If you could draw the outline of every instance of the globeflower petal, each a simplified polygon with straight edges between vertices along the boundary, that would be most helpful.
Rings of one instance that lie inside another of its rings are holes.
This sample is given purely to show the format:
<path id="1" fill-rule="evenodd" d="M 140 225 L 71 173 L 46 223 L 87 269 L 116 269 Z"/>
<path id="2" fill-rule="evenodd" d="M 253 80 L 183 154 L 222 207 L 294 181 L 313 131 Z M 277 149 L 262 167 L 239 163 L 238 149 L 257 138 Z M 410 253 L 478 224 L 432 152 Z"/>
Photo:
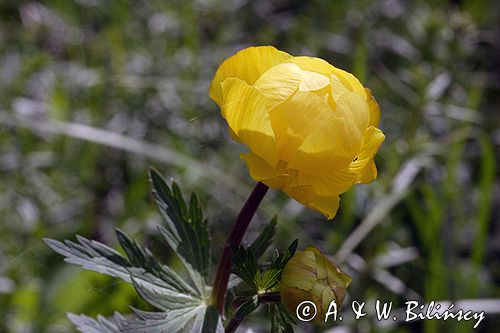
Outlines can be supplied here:
<path id="1" fill-rule="evenodd" d="M 347 89 L 360 95 L 363 99 L 367 99 L 367 95 L 364 87 L 354 75 L 338 68 L 334 67 L 333 72 L 340 80 L 342 83 Z"/>
<path id="2" fill-rule="evenodd" d="M 223 100 L 221 108 L 222 114 L 227 121 L 230 128 L 240 141 L 246 145 L 256 154 L 269 164 L 270 166 L 275 167 L 278 161 L 277 149 L 266 105 L 266 100 L 263 94 L 255 88 L 236 78 L 228 78 L 221 84 L 223 96 Z"/>
<path id="3" fill-rule="evenodd" d="M 372 182 L 377 178 L 377 174 L 378 174 L 376 165 L 374 160 L 372 158 L 363 169 L 360 174 L 359 173 L 357 177 L 355 183 L 362 184 L 368 184 Z"/>
<path id="4" fill-rule="evenodd" d="M 309 207 L 320 212 L 328 219 L 333 219 L 335 216 L 337 211 L 339 207 L 340 198 L 337 194 L 333 196 L 324 197 L 318 196 L 311 201 L 306 204 Z"/>
<path id="5" fill-rule="evenodd" d="M 353 161 L 359 151 L 361 144 L 361 132 L 353 120 L 345 115 L 335 116 L 321 124 L 308 136 L 304 140 L 292 159 L 289 164 L 290 168 L 296 169 L 313 175 L 326 174 L 345 168 Z"/>
<path id="6" fill-rule="evenodd" d="M 221 83 L 228 78 L 237 78 L 244 81 L 249 85 L 253 85 L 259 78 L 263 74 L 269 69 L 274 66 L 284 62 L 292 57 L 288 53 L 278 50 L 271 46 L 261 46 L 257 47 L 250 47 L 240 51 L 224 61 L 217 71 L 210 85 L 209 95 L 220 107 L 223 99 L 223 95 L 221 87 Z"/>
<path id="7" fill-rule="evenodd" d="M 331 94 L 335 104 L 337 103 L 339 98 L 350 91 L 345 85 L 343 85 L 339 77 L 335 74 L 331 74 L 330 78 L 331 88 Z"/>
<path id="8" fill-rule="evenodd" d="M 272 167 L 261 158 L 254 153 L 250 152 L 250 153 L 240 155 L 241 158 L 246 161 L 250 174 L 253 179 L 257 181 L 262 182 L 268 186 L 274 188 L 282 188 L 286 186 L 289 179 L 289 175 L 283 173 L 283 170 L 276 169 Z"/>
<path id="9" fill-rule="evenodd" d="M 289 59 L 288 58 L 288 62 L 296 63 L 302 70 L 311 71 L 316 73 L 321 74 L 329 78 L 336 68 L 330 64 L 326 61 L 322 59 L 314 57 L 302 56 L 296 56 Z"/>
<path id="10" fill-rule="evenodd" d="M 288 186 L 284 188 L 283 189 L 284 192 L 297 201 L 305 205 L 316 198 L 316 194 L 313 187 L 308 185 L 306 186 L 298 186 L 290 187 Z"/>
<path id="11" fill-rule="evenodd" d="M 300 87 L 302 80 L 302 72 L 298 66 L 292 63 L 283 63 L 272 67 L 268 70 L 255 82 L 254 86 L 262 92 L 266 96 L 268 109 L 271 109 L 288 99 Z"/>
<path id="12" fill-rule="evenodd" d="M 352 120 L 359 131 L 363 132 L 368 126 L 370 119 L 370 115 L 368 105 L 366 101 L 360 96 L 356 93 L 352 92 L 349 92 L 344 94 L 338 98 L 337 103 L 336 113 L 340 116 L 342 116 Z"/>
<path id="13" fill-rule="evenodd" d="M 367 96 L 367 101 L 369 109 L 370 117 L 369 126 L 371 126 L 378 127 L 380 118 L 380 110 L 378 104 L 375 99 L 372 95 L 371 90 L 367 88 L 365 88 L 365 89 Z"/>
<path id="14" fill-rule="evenodd" d="M 385 136 L 382 131 L 375 127 L 371 126 L 366 129 L 366 130 L 363 136 L 363 140 L 360 152 L 355 161 L 352 162 L 349 167 L 349 171 L 354 173 L 359 174 L 363 171 L 369 162 L 374 157 L 380 146 L 385 139 Z"/>
<path id="15" fill-rule="evenodd" d="M 334 116 L 333 112 L 325 101 L 315 94 L 311 92 L 298 91 L 286 101 L 274 109 L 270 111 L 270 118 L 278 147 L 280 159 L 287 161 L 291 160 L 299 147 L 307 136 L 317 129 L 323 123 Z"/>
<path id="16" fill-rule="evenodd" d="M 302 70 L 302 80 L 299 87 L 299 91 L 315 91 L 320 90 L 329 85 L 329 79 L 327 76 L 311 71 L 306 70 Z"/>
<path id="17" fill-rule="evenodd" d="M 352 172 L 346 168 L 339 171 L 335 171 L 330 174 L 322 175 L 312 175 L 305 173 L 299 173 L 298 180 L 300 185 L 309 185 L 313 187 L 318 196 L 327 196 L 338 195 L 347 191 L 357 180 L 358 174 Z"/>
<path id="18" fill-rule="evenodd" d="M 324 60 L 319 58 L 303 56 L 299 56 L 297 57 L 293 57 L 288 60 L 288 62 L 292 62 L 298 65 L 301 69 L 318 73 L 323 75 L 330 79 L 330 74 L 335 74 L 341 81 L 344 86 L 350 91 L 357 92 L 362 98 L 366 99 L 367 96 L 363 86 L 355 76 L 349 73 L 330 64 Z"/>

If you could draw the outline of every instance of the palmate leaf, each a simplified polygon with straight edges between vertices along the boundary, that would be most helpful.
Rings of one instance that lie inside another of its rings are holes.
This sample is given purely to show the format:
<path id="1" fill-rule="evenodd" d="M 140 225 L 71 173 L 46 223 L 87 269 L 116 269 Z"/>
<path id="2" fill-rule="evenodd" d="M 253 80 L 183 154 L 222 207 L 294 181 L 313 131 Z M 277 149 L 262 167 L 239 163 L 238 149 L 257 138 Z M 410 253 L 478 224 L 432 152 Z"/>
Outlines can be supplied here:
<path id="1" fill-rule="evenodd" d="M 149 251 L 141 248 L 122 231 L 117 231 L 120 242 L 124 248 L 128 258 L 101 243 L 78 236 L 78 243 L 67 241 L 63 243 L 54 240 L 46 239 L 47 244 L 57 252 L 65 256 L 65 261 L 79 265 L 85 268 L 123 279 L 128 282 L 132 283 L 141 297 L 150 304 L 163 311 L 158 313 L 135 310 L 140 318 L 132 320 L 117 316 L 114 323 L 100 316 L 95 320 L 85 316 L 69 315 L 70 319 L 81 332 L 130 332 L 153 333 L 157 332 L 186 333 L 219 333 L 223 332 L 222 322 L 219 318 L 217 311 L 205 303 L 205 299 L 193 288 L 168 267 L 159 264 Z M 205 289 L 204 294 L 209 292 Z"/>
<path id="2" fill-rule="evenodd" d="M 201 296 L 188 284 L 167 266 L 160 264 L 148 249 L 143 249 L 133 240 L 121 230 L 117 229 L 116 232 L 119 242 L 126 253 L 131 264 L 136 267 L 142 267 L 149 273 L 150 273 L 164 281 L 169 285 L 174 286 L 175 290 L 187 294 Z"/>
<path id="3" fill-rule="evenodd" d="M 78 243 L 66 240 L 62 242 L 50 239 L 44 239 L 48 246 L 58 253 L 66 257 L 66 262 L 78 265 L 86 269 L 94 271 L 119 278 L 130 283 L 132 282 L 131 273 L 143 280 L 156 283 L 161 280 L 165 288 L 181 294 L 187 294 L 193 297 L 201 296 L 187 283 L 172 270 L 168 266 L 162 265 L 157 262 L 153 264 L 147 261 L 139 262 L 134 266 L 129 260 L 113 249 L 99 242 L 87 239 L 81 236 L 77 236 Z M 117 232 L 127 254 L 133 252 L 143 251 L 145 255 L 149 256 L 150 261 L 154 260 L 149 252 L 141 249 L 122 232 Z M 123 238 L 129 240 L 129 243 L 123 242 Z"/>
<path id="4" fill-rule="evenodd" d="M 77 235 L 77 242 L 67 241 L 61 242 L 45 238 L 46 243 L 53 249 L 64 256 L 66 261 L 94 271 L 120 278 L 127 282 L 132 283 L 141 297 L 149 303 L 163 312 L 154 313 L 136 310 L 139 319 L 124 319 L 120 317 L 113 322 L 101 317 L 94 319 L 84 316 L 68 315 L 82 332 L 137 332 L 206 333 L 223 332 L 222 321 L 215 309 L 207 304 L 206 300 L 210 290 L 206 286 L 203 276 L 192 267 L 209 267 L 206 259 L 198 253 L 191 257 L 185 255 L 186 248 L 190 251 L 205 249 L 209 247 L 205 221 L 203 221 L 200 207 L 195 195 L 191 199 L 189 208 L 186 207 L 178 188 L 174 184 L 168 204 L 163 199 L 168 188 L 156 178 L 155 182 L 163 194 L 157 197 L 162 212 L 167 211 L 177 221 L 174 229 L 172 219 L 168 221 L 167 227 L 160 230 L 173 250 L 180 250 L 179 255 L 185 266 L 192 283 L 187 282 L 167 266 L 161 264 L 148 249 L 143 248 L 121 230 L 116 231 L 118 239 L 127 257 L 101 243 Z M 192 240 L 185 242 L 181 237 L 193 237 L 197 239 L 197 245 L 190 244 Z M 175 212 L 183 214 L 174 215 L 170 210 Z M 184 229 L 181 233 L 177 229 Z"/>
<path id="5" fill-rule="evenodd" d="M 121 322 L 125 319 L 118 313 L 115 313 L 114 318 L 110 319 L 107 319 L 102 316 L 99 316 L 95 319 L 88 317 L 84 315 L 74 315 L 76 314 L 68 314 L 68 318 L 75 326 L 80 332 L 85 333 L 121 333 L 120 326 Z"/>
<path id="6" fill-rule="evenodd" d="M 122 321 L 121 332 L 128 333 L 174 333 L 178 332 L 187 333 L 224 333 L 222 321 L 214 307 L 201 304 L 196 306 L 191 306 L 161 313 L 140 311 L 135 309 L 134 310 L 140 320 L 126 320 Z"/>
<path id="7" fill-rule="evenodd" d="M 210 241 L 205 219 L 203 217 L 202 210 L 196 195 L 193 193 L 188 206 L 184 200 L 177 184 L 173 181 L 171 189 L 161 175 L 151 167 L 149 173 L 150 180 L 153 186 L 153 193 L 160 211 L 166 220 L 165 227 L 160 227 L 160 231 L 170 246 L 179 256 L 199 293 L 204 293 L 205 289 L 205 281 L 208 277 L 208 273 L 210 268 Z"/>

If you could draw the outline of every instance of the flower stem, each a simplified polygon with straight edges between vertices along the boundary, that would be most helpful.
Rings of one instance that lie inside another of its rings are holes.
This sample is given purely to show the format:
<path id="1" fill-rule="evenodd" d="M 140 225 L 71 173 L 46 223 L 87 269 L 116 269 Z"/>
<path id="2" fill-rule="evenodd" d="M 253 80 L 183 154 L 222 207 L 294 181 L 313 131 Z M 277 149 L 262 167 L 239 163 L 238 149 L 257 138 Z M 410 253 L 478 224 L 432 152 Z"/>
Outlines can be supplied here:
<path id="1" fill-rule="evenodd" d="M 225 242 L 218 264 L 216 275 L 214 281 L 211 297 L 212 304 L 214 305 L 221 316 L 224 317 L 224 308 L 228 284 L 232 266 L 230 246 L 232 244 L 239 245 L 258 207 L 269 188 L 264 184 L 260 182 L 257 184 L 241 210 L 232 229 Z"/>

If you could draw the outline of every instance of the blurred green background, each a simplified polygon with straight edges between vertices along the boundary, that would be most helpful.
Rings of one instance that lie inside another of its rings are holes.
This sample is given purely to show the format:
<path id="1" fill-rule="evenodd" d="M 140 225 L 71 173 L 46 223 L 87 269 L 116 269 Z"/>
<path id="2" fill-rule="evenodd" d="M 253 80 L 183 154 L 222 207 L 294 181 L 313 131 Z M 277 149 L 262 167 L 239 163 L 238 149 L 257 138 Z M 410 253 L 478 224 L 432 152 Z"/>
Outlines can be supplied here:
<path id="1" fill-rule="evenodd" d="M 381 127 L 387 138 L 377 158 L 380 178 L 371 185 L 357 187 L 342 196 L 340 213 L 330 222 L 276 191 L 270 191 L 247 236 L 249 241 L 273 214 L 279 213 L 277 247 L 281 249 L 298 237 L 300 249 L 314 244 L 333 256 L 354 279 L 349 291 L 351 299 L 371 301 L 379 299 L 401 308 L 406 300 L 498 300 L 494 303 L 479 302 L 489 313 L 477 331 L 497 333 L 500 322 L 500 157 L 500 2 L 487 0 L 441 1 L 222 0 L 114 1 L 102 0 L 0 1 L 0 332 L 74 332 L 65 312 L 111 315 L 115 310 L 128 315 L 131 305 L 145 308 L 129 285 L 67 264 L 43 243 L 42 238 L 73 239 L 77 233 L 116 247 L 114 227 L 120 227 L 174 266 L 175 260 L 156 234 L 155 225 L 162 222 L 151 198 L 146 173 L 149 164 L 178 181 L 186 191 L 197 191 L 209 217 L 216 253 L 253 183 L 238 155 L 242 148 L 231 141 L 215 104 L 208 97 L 208 84 L 221 61 L 247 45 L 273 45 L 292 54 L 317 56 L 353 73 L 372 90 L 382 109 Z M 382 327 L 371 316 L 357 321 L 348 318 L 335 327 L 300 326 L 298 332 L 471 332 L 473 322 L 426 321 Z M 269 330 L 262 311 L 250 316 L 243 326 L 260 333 Z"/>

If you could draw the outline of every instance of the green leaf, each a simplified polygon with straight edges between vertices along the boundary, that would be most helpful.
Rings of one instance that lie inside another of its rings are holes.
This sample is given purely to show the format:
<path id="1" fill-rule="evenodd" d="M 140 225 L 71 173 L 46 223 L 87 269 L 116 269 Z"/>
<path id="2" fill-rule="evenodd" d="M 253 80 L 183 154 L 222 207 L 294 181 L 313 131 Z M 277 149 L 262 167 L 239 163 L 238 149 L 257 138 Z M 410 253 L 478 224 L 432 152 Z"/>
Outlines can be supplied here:
<path id="1" fill-rule="evenodd" d="M 153 193 L 160 211 L 167 221 L 165 227 L 160 227 L 160 231 L 172 249 L 177 253 L 187 270 L 195 286 L 199 293 L 203 293 L 205 289 L 205 279 L 208 279 L 208 275 L 210 267 L 210 243 L 206 220 L 204 219 L 201 207 L 195 194 L 192 195 L 188 206 L 182 196 L 180 189 L 177 184 L 173 181 L 171 188 L 156 170 L 150 168 L 149 173 L 150 179 L 153 186 Z"/>
<path id="2" fill-rule="evenodd" d="M 120 244 L 126 253 L 131 265 L 144 268 L 148 272 L 160 278 L 168 284 L 173 286 L 176 291 L 195 295 L 196 291 L 173 271 L 169 267 L 159 263 L 148 249 L 142 249 L 138 244 L 122 231 L 120 229 L 116 229 L 116 233 Z"/>
<path id="3" fill-rule="evenodd" d="M 269 308 L 271 323 L 271 332 L 276 333 L 293 333 L 294 331 L 292 326 L 296 324 L 294 320 L 286 310 L 284 309 L 282 304 L 278 302 L 279 303 L 270 303 Z"/>
<path id="4" fill-rule="evenodd" d="M 254 295 L 242 304 L 238 309 L 235 314 L 233 318 L 237 320 L 241 320 L 243 319 L 255 310 L 256 310 L 259 305 L 258 296 Z"/>
<path id="5" fill-rule="evenodd" d="M 296 251 L 299 240 L 295 239 L 284 252 L 279 254 L 271 263 L 268 269 L 264 273 L 257 288 L 261 291 L 274 291 L 277 287 L 280 280 L 283 269 L 288 261 L 292 258 Z"/>
<path id="6" fill-rule="evenodd" d="M 52 239 L 44 239 L 48 246 L 58 253 L 66 257 L 65 261 L 82 267 L 86 269 L 119 278 L 131 284 L 131 273 L 144 279 L 162 280 L 165 286 L 170 289 L 180 293 L 186 293 L 192 295 L 199 295 L 188 283 L 183 280 L 170 268 L 159 263 L 151 263 L 154 259 L 149 251 L 143 252 L 150 262 L 137 262 L 138 252 L 142 251 L 135 242 L 131 241 L 123 232 L 117 231 L 124 247 L 125 252 L 132 257 L 137 266 L 133 265 L 129 260 L 113 249 L 101 243 L 77 236 L 78 243 L 66 240 L 63 243 Z"/>
<path id="7" fill-rule="evenodd" d="M 127 282 L 132 283 L 139 294 L 145 301 L 162 311 L 157 313 L 135 310 L 138 319 L 123 319 L 119 325 L 101 317 L 96 320 L 83 316 L 70 315 L 70 319 L 84 332 L 133 332 L 206 333 L 223 332 L 222 322 L 217 311 L 205 302 L 210 291 L 205 282 L 208 275 L 210 260 L 210 247 L 208 233 L 199 202 L 195 194 L 192 195 L 188 205 L 183 199 L 179 187 L 173 182 L 171 189 L 157 172 L 151 169 L 150 174 L 154 189 L 154 194 L 161 212 L 167 219 L 166 227 L 160 227 L 160 231 L 168 243 L 179 256 L 184 265 L 192 283 L 188 283 L 169 267 L 161 264 L 149 250 L 141 247 L 121 230 L 116 230 L 117 237 L 127 257 L 101 243 L 77 236 L 78 242 L 65 241 L 61 242 L 45 238 L 46 243 L 57 252 L 65 256 L 65 261 L 78 265 L 84 268 L 120 278 Z"/>
<path id="8" fill-rule="evenodd" d="M 88 269 L 116 277 L 132 283 L 141 297 L 150 304 L 164 312 L 153 313 L 136 310 L 139 318 L 134 320 L 124 320 L 122 330 L 106 331 L 108 327 L 118 329 L 117 324 L 100 317 L 96 320 L 83 316 L 70 315 L 70 319 L 83 332 L 141 332 L 204 333 L 223 332 L 222 323 L 216 310 L 207 305 L 199 293 L 195 290 L 168 267 L 160 264 L 147 249 L 142 249 L 124 233 L 118 230 L 117 234 L 128 258 L 124 258 L 121 254 L 101 243 L 77 236 L 79 244 L 69 241 L 61 242 L 49 239 L 45 240 L 47 244 L 57 252 L 65 256 L 65 261 L 76 264 Z M 208 294 L 208 290 L 204 290 L 204 294 Z"/>
<path id="9" fill-rule="evenodd" d="M 257 295 L 253 295 L 253 296 L 246 300 L 238 309 L 232 318 L 226 329 L 226 332 L 233 332 L 239 325 L 243 320 L 243 319 L 254 311 L 258 308 L 259 304 L 258 296 Z"/>
<path id="10" fill-rule="evenodd" d="M 195 295 L 183 293 L 173 289 L 167 284 L 164 281 L 153 276 L 149 276 L 147 274 L 136 274 L 131 270 L 132 281 L 135 288 L 141 297 L 147 302 L 157 308 L 165 311 L 179 309 L 179 308 L 197 306 L 203 301 Z"/>
<path id="11" fill-rule="evenodd" d="M 254 257 L 258 259 L 264 254 L 267 249 L 271 244 L 275 233 L 277 220 L 277 216 L 274 216 L 270 223 L 266 226 L 255 240 L 249 247 L 252 252 Z"/>
<path id="12" fill-rule="evenodd" d="M 271 221 L 262 231 L 259 235 L 249 247 L 249 249 L 252 253 L 256 261 L 265 253 L 266 249 L 270 246 L 275 233 L 276 226 L 277 220 L 277 215 Z M 231 275 L 228 285 L 228 290 L 236 287 L 243 281 L 240 277 L 236 275 Z M 250 285 L 255 291 L 255 286 Z"/>
<path id="13" fill-rule="evenodd" d="M 120 324 L 124 319 L 119 313 L 115 313 L 113 319 L 107 319 L 102 316 L 98 316 L 97 319 L 93 319 L 87 316 L 83 315 L 77 315 L 69 313 L 67 318 L 76 326 L 77 330 L 83 333 L 121 333 Z"/>
<path id="14" fill-rule="evenodd" d="M 131 282 L 129 273 L 127 268 L 133 267 L 124 256 L 113 249 L 101 243 L 95 241 L 91 241 L 80 236 L 77 236 L 78 243 L 66 240 L 63 243 L 52 239 L 44 239 L 47 245 L 60 254 L 66 257 L 64 261 L 83 267 L 83 268 L 123 279 L 128 282 Z"/>
<path id="15" fill-rule="evenodd" d="M 231 244 L 232 259 L 233 263 L 232 269 L 232 273 L 236 275 L 242 279 L 252 290 L 257 291 L 260 278 L 260 271 L 256 260 L 251 250 L 249 249 L 245 249 L 243 245 L 234 246 L 236 245 Z"/>
<path id="16" fill-rule="evenodd" d="M 127 333 L 218 333 L 223 333 L 224 329 L 220 318 L 214 307 L 202 304 L 181 308 L 167 312 L 147 312 L 135 309 L 134 310 L 140 320 L 125 320 L 122 324 L 122 332 Z"/>

